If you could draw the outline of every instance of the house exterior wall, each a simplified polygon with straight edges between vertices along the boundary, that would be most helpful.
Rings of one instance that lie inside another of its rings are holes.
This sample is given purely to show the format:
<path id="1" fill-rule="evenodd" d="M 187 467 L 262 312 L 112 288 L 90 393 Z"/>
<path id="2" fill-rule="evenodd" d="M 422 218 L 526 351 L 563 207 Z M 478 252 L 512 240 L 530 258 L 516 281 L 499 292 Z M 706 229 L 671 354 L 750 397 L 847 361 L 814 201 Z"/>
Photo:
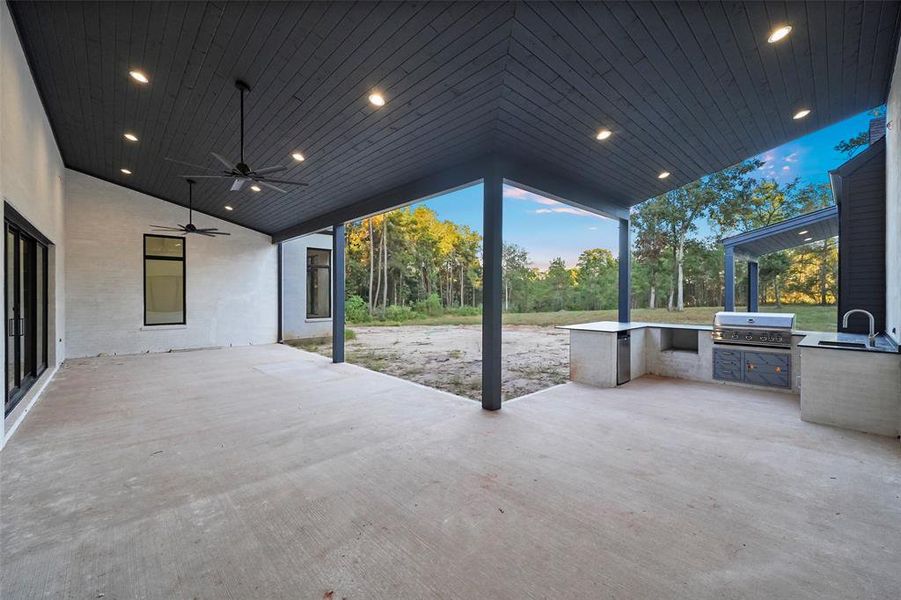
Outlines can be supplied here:
<path id="1" fill-rule="evenodd" d="M 896 342 L 901 342 L 901 49 L 899 47 L 887 103 L 886 126 L 886 302 L 886 330 Z"/>
<path id="2" fill-rule="evenodd" d="M 326 234 L 313 234 L 282 243 L 282 337 L 286 340 L 331 336 L 331 319 L 307 319 L 307 275 L 306 268 L 308 247 L 332 251 L 332 237 Z"/>
<path id="3" fill-rule="evenodd" d="M 886 252 L 885 248 L 886 174 L 885 145 L 881 139 L 852 160 L 862 160 L 852 171 L 845 173 L 839 168 L 840 191 L 838 195 L 840 227 L 839 244 L 839 268 L 837 325 L 838 331 L 854 333 L 869 333 L 869 322 L 863 315 L 856 315 L 850 319 L 847 328 L 843 324 L 843 315 L 850 309 L 864 309 L 874 315 L 876 331 L 886 330 Z"/>
<path id="4" fill-rule="evenodd" d="M 185 242 L 186 266 L 186 326 L 144 326 L 143 237 L 145 233 L 154 233 L 150 225 L 184 223 L 187 217 L 186 208 L 71 170 L 66 174 L 66 263 L 68 320 L 66 324 L 68 357 L 165 351 L 178 349 L 273 343 L 277 336 L 277 248 L 266 235 L 195 212 L 195 225 L 217 227 L 232 234 L 228 237 L 188 236 Z"/>
<path id="5" fill-rule="evenodd" d="M 64 179 L 66 175 L 64 165 L 18 38 L 7 4 L 0 4 L 0 112 L 0 193 L 3 201 L 9 204 L 54 244 L 49 250 L 48 297 L 48 366 L 43 375 L 5 420 L 0 433 L 1 446 L 28 411 L 66 353 L 66 340 L 63 334 L 66 318 L 64 297 L 65 283 Z M 3 258 L 0 262 L 0 281 L 5 275 L 5 243 L 1 243 Z M 6 365 L 5 344 L 0 344 L 0 360 Z"/>

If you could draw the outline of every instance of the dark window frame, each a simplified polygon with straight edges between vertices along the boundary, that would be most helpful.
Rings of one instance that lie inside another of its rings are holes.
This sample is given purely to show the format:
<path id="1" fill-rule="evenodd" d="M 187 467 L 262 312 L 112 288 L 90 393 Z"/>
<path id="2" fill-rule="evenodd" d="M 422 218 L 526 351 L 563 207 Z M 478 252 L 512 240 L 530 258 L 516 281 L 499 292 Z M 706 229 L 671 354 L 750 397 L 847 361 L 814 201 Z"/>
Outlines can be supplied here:
<path id="1" fill-rule="evenodd" d="M 332 250 L 328 248 L 319 248 L 310 246 L 306 248 L 306 290 L 306 320 L 318 320 L 331 319 L 333 311 L 332 284 Z M 310 315 L 310 301 L 309 290 L 311 270 L 324 269 L 328 272 L 328 314 L 324 316 Z M 311 265 L 309 261 L 310 250 L 322 252 L 326 252 L 328 256 L 328 265 Z"/>
<path id="2" fill-rule="evenodd" d="M 29 355 L 28 359 L 20 357 L 20 347 L 18 342 L 15 343 L 17 388 L 14 394 L 9 386 L 9 356 L 4 360 L 4 418 L 10 414 L 27 394 L 38 379 L 42 376 L 49 366 L 49 344 L 51 340 L 49 333 L 49 250 L 53 244 L 25 218 L 8 204 L 4 202 L 4 234 L 3 243 L 5 249 L 7 230 L 12 231 L 16 240 L 14 247 L 15 257 L 14 262 L 18 264 L 21 240 L 34 245 L 29 257 L 32 284 L 36 296 L 38 285 L 43 287 L 43 300 L 40 307 L 36 301 L 32 308 L 35 312 L 42 311 L 42 325 L 43 341 L 40 356 L 37 350 L 37 339 L 31 339 L 31 343 L 25 345 L 25 350 Z M 9 312 L 6 284 L 10 274 L 4 273 L 4 325 L 5 341 L 10 337 L 10 324 L 7 316 Z M 42 281 L 38 283 L 37 274 L 38 253 L 36 249 L 40 246 L 43 251 L 41 268 L 42 272 Z M 27 367 L 29 363 L 33 372 L 25 373 L 19 372 Z M 33 322 L 29 326 L 36 332 L 37 328 Z"/>
<path id="3" fill-rule="evenodd" d="M 187 317 L 186 309 L 187 289 L 186 266 L 187 253 L 186 238 L 181 236 L 173 236 L 153 234 L 144 234 L 143 240 L 143 325 L 147 327 L 182 325 L 186 325 Z M 147 324 L 147 275 L 147 259 L 156 260 L 178 261 L 182 263 L 183 298 L 182 307 L 182 320 L 178 322 L 157 323 Z M 160 238 L 181 240 L 182 246 L 182 257 L 177 257 L 148 254 L 147 247 L 147 238 Z"/>

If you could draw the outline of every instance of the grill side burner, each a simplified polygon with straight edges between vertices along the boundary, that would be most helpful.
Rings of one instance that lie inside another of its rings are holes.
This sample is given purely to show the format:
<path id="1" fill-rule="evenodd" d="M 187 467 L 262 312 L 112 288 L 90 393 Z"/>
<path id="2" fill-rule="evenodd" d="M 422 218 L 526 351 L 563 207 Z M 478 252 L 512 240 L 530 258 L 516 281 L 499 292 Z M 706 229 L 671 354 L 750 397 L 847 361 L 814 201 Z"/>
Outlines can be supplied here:
<path id="1" fill-rule="evenodd" d="M 727 312 L 723 311 L 716 314 L 714 319 L 712 337 L 714 343 L 759 346 L 778 348 L 790 348 L 795 317 L 794 313 L 767 313 Z"/>

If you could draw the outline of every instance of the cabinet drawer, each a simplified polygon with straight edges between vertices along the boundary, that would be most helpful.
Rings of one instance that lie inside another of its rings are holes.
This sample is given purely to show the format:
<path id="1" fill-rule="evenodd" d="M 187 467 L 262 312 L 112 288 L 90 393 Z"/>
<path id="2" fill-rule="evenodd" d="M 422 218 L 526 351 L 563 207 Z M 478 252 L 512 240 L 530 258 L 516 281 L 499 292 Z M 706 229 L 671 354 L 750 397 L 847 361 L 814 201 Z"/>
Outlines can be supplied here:
<path id="1" fill-rule="evenodd" d="M 743 373 L 745 382 L 751 384 L 786 388 L 790 387 L 791 377 L 791 356 L 787 354 L 756 352 L 748 352 L 743 353 Z"/>

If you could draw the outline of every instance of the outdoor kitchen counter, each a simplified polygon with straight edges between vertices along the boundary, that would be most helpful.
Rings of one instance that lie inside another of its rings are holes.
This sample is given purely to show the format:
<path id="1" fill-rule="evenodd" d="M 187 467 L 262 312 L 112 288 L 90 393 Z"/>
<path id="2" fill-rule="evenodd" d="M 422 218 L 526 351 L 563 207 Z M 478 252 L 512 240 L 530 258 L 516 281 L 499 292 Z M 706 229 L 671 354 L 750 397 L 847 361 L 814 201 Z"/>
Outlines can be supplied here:
<path id="1" fill-rule="evenodd" d="M 570 380 L 598 387 L 615 387 L 617 383 L 617 336 L 627 331 L 630 335 L 630 374 L 633 379 L 649 374 L 699 381 L 724 383 L 713 378 L 713 353 L 712 326 L 693 324 L 601 321 L 557 327 L 570 331 Z M 791 354 L 792 373 L 789 388 L 773 390 L 799 394 L 800 362 L 797 343 L 805 336 L 806 332 L 793 332 L 791 348 L 766 349 L 767 352 Z M 756 387 L 749 384 L 731 382 L 727 384 L 745 387 Z"/>
<path id="2" fill-rule="evenodd" d="M 845 351 L 887 353 L 899 353 L 899 347 L 887 336 L 883 334 L 877 335 L 875 341 L 875 346 L 868 346 L 868 338 L 866 334 L 823 332 L 807 332 L 804 338 L 799 345 L 803 348 L 814 348 Z M 836 343 L 863 343 L 865 347 L 831 346 L 827 344 L 831 342 Z M 826 341 L 826 346 L 820 343 Z"/>
<path id="3" fill-rule="evenodd" d="M 896 436 L 901 432 L 901 355 L 896 344 L 883 335 L 876 337 L 876 347 L 856 348 L 827 346 L 819 345 L 820 341 L 867 343 L 867 336 L 863 334 L 826 333 L 816 332 L 806 336 L 800 344 L 800 356 L 804 366 L 800 397 L 801 418 L 806 421 L 883 435 Z"/>

